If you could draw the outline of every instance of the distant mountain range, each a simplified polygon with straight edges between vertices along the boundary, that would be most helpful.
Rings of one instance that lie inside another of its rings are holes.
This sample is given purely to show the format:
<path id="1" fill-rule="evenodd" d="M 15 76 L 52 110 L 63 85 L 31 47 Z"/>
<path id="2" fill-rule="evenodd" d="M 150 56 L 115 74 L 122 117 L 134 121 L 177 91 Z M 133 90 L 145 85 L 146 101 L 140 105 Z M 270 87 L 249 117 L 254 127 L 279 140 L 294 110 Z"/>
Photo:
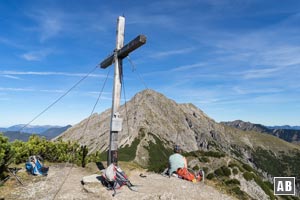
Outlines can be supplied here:
<path id="1" fill-rule="evenodd" d="M 20 131 L 26 133 L 30 133 L 39 134 L 51 128 L 61 128 L 61 126 L 57 126 L 45 125 L 42 126 L 38 125 L 29 125 L 24 128 L 25 124 L 17 124 L 19 125 L 14 125 L 7 128 L 0 128 L 0 131 L 4 132 L 7 131 Z"/>
<path id="2" fill-rule="evenodd" d="M 59 135 L 64 132 L 71 127 L 73 126 L 69 125 L 66 125 L 68 126 L 60 127 L 53 127 L 46 130 L 39 134 L 41 134 L 41 135 L 46 137 L 47 139 L 51 139 Z"/>
<path id="3" fill-rule="evenodd" d="M 266 126 L 267 128 L 272 129 L 280 129 L 295 130 L 300 130 L 300 126 L 293 126 L 285 125 L 283 126 Z"/>
<path id="4" fill-rule="evenodd" d="M 260 124 L 256 124 L 249 122 L 245 122 L 241 120 L 234 120 L 236 121 L 226 122 L 221 122 L 222 124 L 236 128 L 237 128 L 244 131 L 254 131 L 262 133 L 266 133 L 280 138 L 286 141 L 294 143 L 299 143 L 300 141 L 300 131 L 299 126 L 291 126 L 287 125 L 283 126 L 265 126 Z"/>
<path id="5" fill-rule="evenodd" d="M 8 137 L 10 142 L 13 142 L 15 140 L 28 141 L 29 137 L 33 134 L 25 133 L 21 133 L 17 131 L 5 131 L 7 132 L 3 132 L 4 136 Z"/>
<path id="6" fill-rule="evenodd" d="M 49 140 L 59 135 L 71 127 L 71 125 L 65 126 L 53 126 L 49 125 L 41 126 L 27 126 L 27 127 L 23 129 L 24 125 L 22 124 L 18 124 L 20 125 L 16 125 L 6 128 L 0 128 L 0 132 L 3 132 L 6 137 L 8 137 L 10 141 L 13 141 L 17 139 L 23 141 L 28 141 L 29 137 L 33 134 L 40 135 L 38 136 L 44 137 Z M 20 133 L 20 130 L 21 128 L 22 130 Z"/>

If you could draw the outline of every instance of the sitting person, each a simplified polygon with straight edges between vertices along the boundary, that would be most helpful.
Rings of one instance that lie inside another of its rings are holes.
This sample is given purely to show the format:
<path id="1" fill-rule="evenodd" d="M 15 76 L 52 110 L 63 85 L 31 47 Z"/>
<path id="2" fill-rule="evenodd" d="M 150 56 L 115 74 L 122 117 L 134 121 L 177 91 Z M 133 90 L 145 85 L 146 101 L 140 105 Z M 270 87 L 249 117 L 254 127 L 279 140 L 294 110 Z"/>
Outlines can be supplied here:
<path id="1" fill-rule="evenodd" d="M 185 157 L 180 154 L 181 152 L 180 146 L 179 145 L 175 145 L 174 148 L 174 154 L 172 154 L 169 158 L 169 164 L 168 173 L 170 177 L 174 172 L 176 175 L 178 167 L 179 168 L 187 168 L 187 161 Z"/>
<path id="2" fill-rule="evenodd" d="M 179 145 L 175 145 L 174 148 L 174 154 L 172 154 L 169 158 L 169 166 L 168 170 L 169 178 L 173 173 L 178 175 L 181 178 L 189 181 L 196 182 L 201 181 L 202 177 L 201 176 L 201 172 L 196 175 L 195 175 L 189 171 L 187 165 L 187 161 L 185 157 L 180 154 L 181 153 L 181 149 Z"/>

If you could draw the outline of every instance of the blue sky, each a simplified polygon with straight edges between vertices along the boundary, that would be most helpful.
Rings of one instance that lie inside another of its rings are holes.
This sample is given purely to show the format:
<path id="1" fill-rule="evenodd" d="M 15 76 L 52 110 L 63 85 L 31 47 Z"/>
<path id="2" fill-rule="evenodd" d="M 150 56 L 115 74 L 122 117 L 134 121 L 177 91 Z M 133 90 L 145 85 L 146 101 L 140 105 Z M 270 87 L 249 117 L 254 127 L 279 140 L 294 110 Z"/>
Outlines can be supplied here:
<path id="1" fill-rule="evenodd" d="M 148 88 L 153 89 L 180 103 L 193 103 L 216 121 L 228 121 L 238 119 L 269 125 L 300 125 L 300 1 L 258 0 L 187 0 L 183 1 L 165 0 L 138 1 L 128 0 L 103 1 L 95 0 L 60 1 L 56 0 L 23 0 L 1 0 L 0 8 L 0 126 L 5 127 L 16 124 L 27 123 L 65 92 L 113 51 L 115 44 L 116 20 L 118 16 L 124 14 L 126 19 L 125 36 L 126 43 L 140 34 L 147 35 L 147 43 L 129 56 L 135 65 L 135 71 L 126 58 L 123 62 L 126 100 L 146 87 L 139 78 L 140 75 Z M 48 111 L 32 123 L 42 125 L 48 124 L 55 125 L 75 124 L 88 117 L 102 87 L 109 69 L 104 70 L 99 68 L 87 79 Z M 99 113 L 111 106 L 112 77 L 114 72 L 111 70 L 100 101 L 95 111 Z"/>

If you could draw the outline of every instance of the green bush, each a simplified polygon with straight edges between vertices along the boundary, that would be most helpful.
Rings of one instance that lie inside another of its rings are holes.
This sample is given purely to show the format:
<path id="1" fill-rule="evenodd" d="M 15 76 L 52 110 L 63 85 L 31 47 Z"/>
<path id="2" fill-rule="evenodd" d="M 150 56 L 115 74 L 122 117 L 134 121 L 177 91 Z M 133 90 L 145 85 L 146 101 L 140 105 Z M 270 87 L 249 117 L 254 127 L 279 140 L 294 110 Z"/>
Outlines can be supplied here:
<path id="1" fill-rule="evenodd" d="M 215 170 L 214 173 L 216 176 L 224 176 L 223 170 L 220 168 L 219 168 Z"/>
<path id="2" fill-rule="evenodd" d="M 255 181 L 262 189 L 270 198 L 272 200 L 276 199 L 275 198 L 274 194 L 272 193 L 274 192 L 271 192 L 268 185 L 264 183 L 260 177 L 256 176 L 254 178 Z"/>
<path id="3" fill-rule="evenodd" d="M 245 171 L 239 164 L 232 162 L 230 162 L 229 166 L 228 164 L 229 167 L 234 169 L 236 166 L 238 168 L 240 172 L 244 172 Z"/>
<path id="4" fill-rule="evenodd" d="M 263 183 L 267 186 L 269 186 L 267 187 L 271 190 L 274 190 L 274 188 L 273 184 L 268 181 L 264 181 Z"/>
<path id="5" fill-rule="evenodd" d="M 182 155 L 186 157 L 197 157 L 202 153 L 199 151 L 192 151 L 190 152 L 183 152 Z"/>
<path id="6" fill-rule="evenodd" d="M 199 150 L 195 151 L 189 152 L 184 152 L 183 155 L 187 157 L 189 156 L 194 157 L 198 157 L 202 156 L 209 157 L 213 157 L 218 158 L 225 157 L 225 153 L 220 151 L 206 151 Z"/>
<path id="7" fill-rule="evenodd" d="M 209 173 L 206 177 L 209 181 L 210 180 L 214 178 L 215 177 L 213 173 Z"/>
<path id="8" fill-rule="evenodd" d="M 213 151 L 206 151 L 208 152 L 204 152 L 203 155 L 205 156 L 218 158 L 225 157 L 225 153 L 221 152 Z"/>
<path id="9" fill-rule="evenodd" d="M 210 162 L 209 158 L 208 158 L 204 156 L 203 157 L 199 157 L 198 160 L 201 162 L 206 163 Z"/>
<path id="10" fill-rule="evenodd" d="M 7 169 L 7 166 L 9 163 L 13 154 L 13 152 L 11 148 L 11 146 L 9 142 L 7 137 L 3 136 L 2 132 L 1 134 L 0 132 L 0 179 L 1 179 L 6 175 L 4 174 Z"/>
<path id="11" fill-rule="evenodd" d="M 198 165 L 197 165 L 192 168 L 194 172 L 195 171 L 199 171 L 199 169 L 200 169 Z"/>
<path id="12" fill-rule="evenodd" d="M 214 171 L 215 175 L 219 176 L 223 176 L 228 177 L 231 175 L 231 171 L 228 167 L 224 166 L 223 166 L 219 168 Z"/>
<path id="13" fill-rule="evenodd" d="M 151 171 L 157 172 L 162 172 L 168 165 L 168 160 L 169 156 L 173 153 L 172 149 L 167 148 L 163 145 L 163 141 L 158 138 L 158 137 L 151 133 L 148 133 L 148 135 L 150 135 L 154 138 L 155 142 L 154 143 L 151 141 L 149 142 L 149 146 L 145 147 L 148 150 L 149 154 L 148 170 Z"/>
<path id="14" fill-rule="evenodd" d="M 54 142 L 48 141 L 44 138 L 41 138 L 35 135 L 31 135 L 28 142 L 24 142 L 16 140 L 11 144 L 13 149 L 15 153 L 14 158 L 14 162 L 17 164 L 21 163 L 26 162 L 29 156 L 34 155 L 40 155 L 44 159 L 51 162 L 69 162 L 74 163 L 78 165 L 84 165 L 85 160 L 87 157 L 83 155 L 89 150 L 81 147 L 78 143 L 69 141 L 67 142 L 60 140 Z"/>
<path id="15" fill-rule="evenodd" d="M 130 161 L 134 160 L 135 156 L 136 156 L 136 152 L 138 144 L 140 143 L 140 139 L 138 138 L 139 137 L 135 138 L 133 142 L 132 142 L 130 146 L 128 145 L 127 145 L 124 147 L 119 149 L 118 152 L 118 159 L 121 161 Z"/>
<path id="16" fill-rule="evenodd" d="M 230 162 L 228 166 L 228 167 L 232 168 L 240 166 L 236 163 Z"/>
<path id="17" fill-rule="evenodd" d="M 250 172 L 247 171 L 243 173 L 243 176 L 245 180 L 249 181 L 254 179 L 254 174 Z"/>
<path id="18" fill-rule="evenodd" d="M 227 185 L 240 185 L 240 181 L 236 179 L 228 179 L 230 180 L 226 180 L 225 183 Z"/>
<path id="19" fill-rule="evenodd" d="M 95 163 L 100 162 L 101 162 L 100 156 L 100 152 L 99 151 L 95 151 L 97 152 L 88 155 L 86 159 L 86 163 L 95 162 Z"/>
<path id="20" fill-rule="evenodd" d="M 135 139 L 130 146 L 128 144 L 124 147 L 119 148 L 118 151 L 118 161 L 133 161 L 135 159 L 137 147 L 140 142 L 140 139 L 136 138 Z M 107 161 L 108 151 L 104 151 L 100 153 L 99 154 L 98 160 L 101 161 Z"/>
<path id="21" fill-rule="evenodd" d="M 222 166 L 221 169 L 223 170 L 224 176 L 230 177 L 229 176 L 231 175 L 231 171 L 228 167 L 224 166 Z"/>
<path id="22" fill-rule="evenodd" d="M 271 151 L 262 149 L 263 148 L 258 148 L 254 153 L 253 151 L 253 156 L 254 162 L 257 167 L 270 174 L 274 176 L 289 176 L 289 174 L 284 173 L 290 171 L 291 167 L 293 164 L 298 162 L 300 164 L 298 160 L 299 160 L 299 156 L 298 158 L 294 157 L 294 158 L 287 156 L 288 157 L 289 157 L 291 162 L 288 162 L 289 165 L 286 165 L 285 162 L 278 157 Z M 299 165 L 294 167 L 297 169 L 292 171 L 299 173 L 300 176 L 300 169 Z"/>
<path id="23" fill-rule="evenodd" d="M 233 170 L 232 171 L 234 175 L 238 174 L 238 172 L 237 168 L 233 168 Z"/>
<path id="24" fill-rule="evenodd" d="M 251 172 L 255 170 L 251 167 L 251 166 L 247 164 L 243 164 L 242 166 L 246 171 Z"/>
<path id="25" fill-rule="evenodd" d="M 245 200 L 243 199 L 248 199 L 247 196 L 247 195 L 244 191 L 240 190 L 240 187 L 236 186 L 238 187 L 234 187 L 230 189 L 231 192 L 235 194 L 238 198 L 239 199 Z"/>

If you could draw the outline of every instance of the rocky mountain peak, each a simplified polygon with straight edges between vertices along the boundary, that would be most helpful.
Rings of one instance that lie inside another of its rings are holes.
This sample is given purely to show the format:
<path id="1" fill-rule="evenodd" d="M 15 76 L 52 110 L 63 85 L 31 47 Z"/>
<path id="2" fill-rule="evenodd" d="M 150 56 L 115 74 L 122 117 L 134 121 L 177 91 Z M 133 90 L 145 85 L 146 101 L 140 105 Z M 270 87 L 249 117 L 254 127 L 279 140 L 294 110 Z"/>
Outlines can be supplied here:
<path id="1" fill-rule="evenodd" d="M 141 130 L 147 133 L 151 133 L 170 142 L 170 146 L 175 143 L 181 145 L 184 150 L 189 151 L 199 150 L 199 147 L 207 148 L 209 142 L 202 138 L 202 135 L 208 133 L 213 135 L 209 137 L 218 137 L 215 131 L 217 124 L 194 105 L 190 104 L 177 104 L 176 102 L 153 90 L 148 89 L 138 93 L 128 102 L 124 105 L 121 106 L 119 111 L 123 120 L 123 130 L 119 134 L 119 145 L 122 146 L 131 144 L 134 139 L 138 136 Z M 109 109 L 100 114 L 95 114 L 91 116 L 89 120 L 85 119 L 78 124 L 69 129 L 58 137 L 68 140 L 75 140 L 82 144 L 89 146 L 92 152 L 98 150 L 102 151 L 108 148 L 109 127 L 111 110 Z"/>

